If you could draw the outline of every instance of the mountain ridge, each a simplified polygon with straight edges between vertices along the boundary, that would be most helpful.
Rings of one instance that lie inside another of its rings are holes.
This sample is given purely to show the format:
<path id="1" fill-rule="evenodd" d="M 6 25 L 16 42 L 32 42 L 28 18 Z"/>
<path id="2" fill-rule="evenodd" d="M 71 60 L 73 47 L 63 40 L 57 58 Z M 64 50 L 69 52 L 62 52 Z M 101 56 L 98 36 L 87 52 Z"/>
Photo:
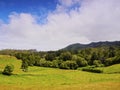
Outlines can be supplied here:
<path id="1" fill-rule="evenodd" d="M 76 50 L 88 48 L 92 48 L 104 46 L 110 46 L 108 47 L 113 46 L 115 46 L 120 47 L 120 41 L 101 41 L 97 42 L 92 42 L 88 44 L 84 44 L 76 43 L 69 45 L 61 50 Z"/>

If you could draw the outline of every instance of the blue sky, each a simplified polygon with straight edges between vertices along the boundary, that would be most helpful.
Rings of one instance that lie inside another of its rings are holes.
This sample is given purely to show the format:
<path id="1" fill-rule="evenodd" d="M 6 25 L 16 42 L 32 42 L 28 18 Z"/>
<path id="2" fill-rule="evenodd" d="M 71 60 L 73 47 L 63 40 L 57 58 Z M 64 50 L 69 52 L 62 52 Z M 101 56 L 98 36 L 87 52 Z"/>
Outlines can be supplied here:
<path id="1" fill-rule="evenodd" d="M 91 42 L 104 41 L 116 41 L 120 40 L 120 0 L 0 0 L 0 49 L 30 49 L 45 50 L 43 51 L 50 50 L 57 50 L 63 48 L 68 45 L 70 44 L 77 43 L 81 43 L 86 44 Z"/>
<path id="2" fill-rule="evenodd" d="M 51 11 L 55 10 L 57 2 L 57 0 L 0 0 L 0 9 L 1 13 L 0 14 L 0 18 L 7 22 L 8 18 L 8 15 L 12 13 L 12 12 L 21 13 L 21 12 L 24 13 L 30 13 L 36 15 L 46 16 L 47 13 Z"/>

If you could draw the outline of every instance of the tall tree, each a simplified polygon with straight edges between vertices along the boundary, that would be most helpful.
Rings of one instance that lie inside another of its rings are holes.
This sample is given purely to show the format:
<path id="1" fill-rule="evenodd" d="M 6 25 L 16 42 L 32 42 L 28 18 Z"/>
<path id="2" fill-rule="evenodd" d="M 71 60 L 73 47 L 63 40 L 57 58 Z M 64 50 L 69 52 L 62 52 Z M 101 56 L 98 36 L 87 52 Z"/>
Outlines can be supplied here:
<path id="1" fill-rule="evenodd" d="M 22 60 L 22 62 L 21 69 L 25 72 L 29 71 L 28 70 L 28 64 L 27 60 Z"/>

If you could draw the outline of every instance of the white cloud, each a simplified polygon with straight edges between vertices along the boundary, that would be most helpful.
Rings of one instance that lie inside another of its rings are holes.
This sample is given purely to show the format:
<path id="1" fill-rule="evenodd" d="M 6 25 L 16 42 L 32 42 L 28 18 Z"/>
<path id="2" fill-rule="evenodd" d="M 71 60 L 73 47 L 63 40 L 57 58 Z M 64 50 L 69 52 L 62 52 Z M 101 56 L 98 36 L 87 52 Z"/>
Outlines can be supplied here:
<path id="1" fill-rule="evenodd" d="M 66 7 L 71 7 L 73 5 L 78 3 L 79 5 L 81 1 L 82 0 L 59 0 L 60 5 Z"/>
<path id="2" fill-rule="evenodd" d="M 58 0 L 59 2 L 56 7 L 56 12 L 65 12 L 71 10 L 69 9 L 77 9 L 77 6 L 79 7 L 81 4 L 82 0 Z M 75 6 L 76 6 L 76 7 L 75 7 Z M 73 8 L 73 7 L 74 7 L 74 8 Z"/>
<path id="3" fill-rule="evenodd" d="M 92 41 L 97 41 L 116 40 L 120 40 L 120 24 L 119 26 L 120 20 L 120 1 L 118 0 L 59 0 L 60 4 L 57 5 L 56 10 L 51 13 L 49 13 L 47 19 L 47 23 L 42 25 L 37 23 L 37 18 L 31 14 L 25 13 L 16 14 L 18 13 L 12 13 L 9 17 L 9 22 L 10 23 L 6 24 L 1 21 L 0 24 L 0 47 L 1 49 L 6 48 L 11 48 L 26 49 L 35 48 L 39 50 L 54 50 L 62 48 L 66 46 L 67 45 L 74 43 L 88 43 Z M 69 12 L 70 13 L 66 12 L 66 9 L 72 6 L 77 3 L 81 5 L 80 6 L 70 10 Z"/>

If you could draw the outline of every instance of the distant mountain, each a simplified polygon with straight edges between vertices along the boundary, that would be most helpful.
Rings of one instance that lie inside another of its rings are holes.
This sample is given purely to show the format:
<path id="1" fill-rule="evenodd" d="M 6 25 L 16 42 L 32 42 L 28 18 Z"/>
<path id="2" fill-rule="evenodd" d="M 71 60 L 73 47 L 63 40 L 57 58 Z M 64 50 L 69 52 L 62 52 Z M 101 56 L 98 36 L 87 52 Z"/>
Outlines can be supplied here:
<path id="1" fill-rule="evenodd" d="M 93 42 L 89 44 L 79 44 L 81 43 L 72 44 L 62 49 L 63 50 L 76 50 L 88 48 L 92 48 L 106 46 L 111 46 L 120 47 L 120 41 L 114 41 L 112 42 L 106 41 L 104 42 Z"/>

